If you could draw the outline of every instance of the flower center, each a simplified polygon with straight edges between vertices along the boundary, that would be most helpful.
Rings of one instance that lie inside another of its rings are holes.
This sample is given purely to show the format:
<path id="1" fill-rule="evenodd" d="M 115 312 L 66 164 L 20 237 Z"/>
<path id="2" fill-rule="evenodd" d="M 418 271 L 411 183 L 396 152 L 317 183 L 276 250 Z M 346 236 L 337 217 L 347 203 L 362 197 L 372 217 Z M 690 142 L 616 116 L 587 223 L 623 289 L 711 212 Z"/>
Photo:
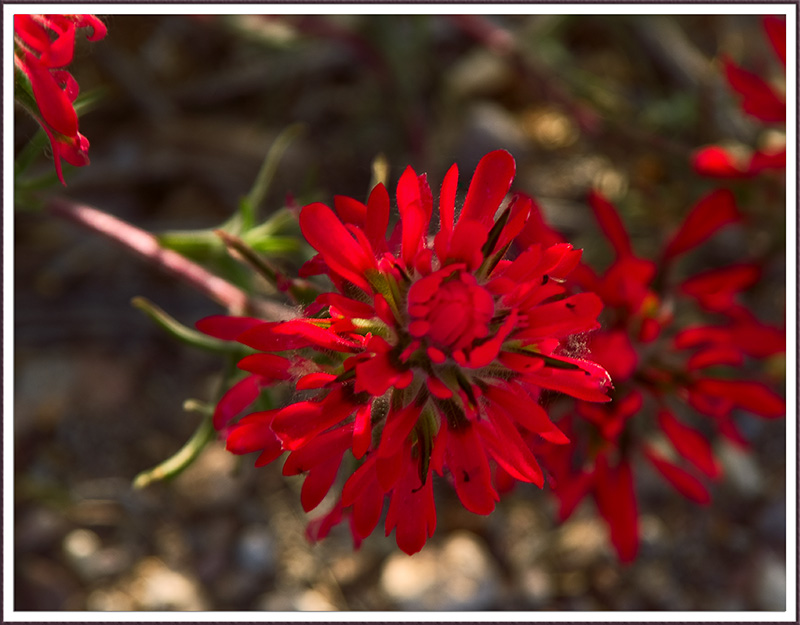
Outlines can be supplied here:
<path id="1" fill-rule="evenodd" d="M 457 350 L 469 347 L 475 340 L 486 337 L 489 333 L 489 325 L 494 313 L 494 301 L 490 293 L 478 283 L 473 275 L 464 271 L 462 265 L 451 265 L 415 282 L 411 287 L 408 294 L 408 310 L 410 318 L 409 333 L 416 338 L 426 337 L 430 344 L 436 347 Z"/>

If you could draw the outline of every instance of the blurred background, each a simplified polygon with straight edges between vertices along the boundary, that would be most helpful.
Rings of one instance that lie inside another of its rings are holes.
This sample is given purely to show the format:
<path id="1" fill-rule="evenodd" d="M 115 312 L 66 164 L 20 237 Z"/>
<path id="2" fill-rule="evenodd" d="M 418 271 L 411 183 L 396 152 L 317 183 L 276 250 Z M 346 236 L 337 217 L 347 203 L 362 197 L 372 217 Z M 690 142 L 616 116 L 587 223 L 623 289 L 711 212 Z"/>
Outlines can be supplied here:
<path id="1" fill-rule="evenodd" d="M 18 211 L 15 217 L 14 318 L 15 610 L 784 610 L 786 586 L 785 423 L 747 419 L 742 425 L 754 448 L 749 455 L 721 442 L 716 449 L 726 472 L 707 508 L 685 501 L 650 470 L 637 470 L 642 534 L 640 556 L 632 566 L 618 564 L 590 499 L 564 525 L 556 526 L 553 501 L 536 488 L 519 485 L 488 518 L 466 513 L 448 487 L 437 491 L 438 527 L 424 551 L 409 559 L 379 529 L 355 552 L 345 525 L 320 544 L 307 543 L 298 493 L 302 481 L 281 477 L 279 464 L 258 470 L 214 442 L 177 480 L 135 491 L 132 478 L 179 450 L 200 419 L 181 410 L 186 397 L 212 401 L 222 361 L 171 340 L 129 302 L 143 295 L 187 325 L 222 308 L 107 241 L 41 212 Z M 552 224 L 600 265 L 610 257 L 583 198 L 590 187 L 598 188 L 619 207 L 641 256 L 654 255 L 698 198 L 719 184 L 691 171 L 691 151 L 710 142 L 749 149 L 783 139 L 743 115 L 717 64 L 720 51 L 767 77 L 782 77 L 756 16 L 247 16 L 130 16 L 103 16 L 109 35 L 99 43 L 80 42 L 71 70 L 85 93 L 97 89 L 101 95 L 79 124 L 91 143 L 91 166 L 68 171 L 65 196 L 97 207 L 151 232 L 217 227 L 235 211 L 276 137 L 294 123 L 304 128 L 287 149 L 261 208 L 262 218 L 287 205 L 332 200 L 334 193 L 365 199 L 379 155 L 388 163 L 390 190 L 407 164 L 427 174 L 435 193 L 448 166 L 457 161 L 464 181 L 485 152 L 504 147 L 518 160 L 515 188 L 538 198 Z M 696 268 L 757 258 L 766 270 L 747 302 L 761 320 L 782 325 L 785 313 L 784 212 L 780 179 L 734 185 L 749 227 L 725 230 L 693 257 Z M 20 151 L 38 127 L 21 112 L 15 118 L 15 145 Z M 277 245 L 273 261 L 296 269 L 304 250 Z M 36 166 L 48 173 L 53 163 L 45 153 Z"/>

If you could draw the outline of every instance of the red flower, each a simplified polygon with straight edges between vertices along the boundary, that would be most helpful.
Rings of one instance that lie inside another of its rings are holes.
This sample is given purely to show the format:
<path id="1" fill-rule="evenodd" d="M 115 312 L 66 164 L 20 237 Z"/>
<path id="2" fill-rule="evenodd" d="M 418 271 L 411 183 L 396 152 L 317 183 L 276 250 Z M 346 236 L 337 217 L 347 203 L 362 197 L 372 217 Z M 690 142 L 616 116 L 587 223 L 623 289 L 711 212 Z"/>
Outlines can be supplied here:
<path id="1" fill-rule="evenodd" d="M 720 178 L 752 178 L 767 170 L 786 170 L 786 150 L 785 146 L 764 150 L 755 150 L 747 156 L 740 156 L 719 146 L 712 145 L 700 149 L 692 156 L 692 166 L 699 175 Z M 763 122 L 770 124 L 786 123 L 786 96 L 761 77 L 737 65 L 728 56 L 723 56 L 722 63 L 726 79 L 730 88 L 739 95 L 743 112 Z M 770 44 L 785 69 L 786 63 L 786 22 L 783 16 L 764 16 L 762 24 Z"/>
<path id="2" fill-rule="evenodd" d="M 457 220 L 455 206 L 458 172 L 454 165 L 445 177 L 439 199 L 440 230 L 431 240 L 428 235 L 434 200 L 426 178 L 408 167 L 399 180 L 396 194 L 400 220 L 386 239 L 391 201 L 383 184 L 373 190 L 366 205 L 350 198 L 335 197 L 335 211 L 320 203 L 309 204 L 299 214 L 302 233 L 319 254 L 303 268 L 303 274 L 327 273 L 339 292 L 322 294 L 303 318 L 279 323 L 261 323 L 253 319 L 213 317 L 200 321 L 197 327 L 213 336 L 235 340 L 262 352 L 246 358 L 238 365 L 252 374 L 228 393 L 216 410 L 215 425 L 227 432 L 228 448 L 235 453 L 262 452 L 258 462 L 274 459 L 279 449 L 290 451 L 283 473 L 307 473 L 301 500 L 307 512 L 317 506 L 332 487 L 347 449 L 360 464 L 345 482 L 340 503 L 313 535 L 324 535 L 331 524 L 349 515 L 356 543 L 373 531 L 388 496 L 387 534 L 395 529 L 398 546 L 409 554 L 421 549 L 437 524 L 432 487 L 433 473 L 448 477 L 465 508 L 477 514 L 490 514 L 499 496 L 491 472 L 494 463 L 514 479 L 543 485 L 543 474 L 525 439 L 534 434 L 555 445 L 568 442 L 537 402 L 543 390 L 562 392 L 592 403 L 608 401 L 609 376 L 600 365 L 562 352 L 562 341 L 571 335 L 595 329 L 602 304 L 595 294 L 566 295 L 563 281 L 580 260 L 580 251 L 567 244 L 524 244 L 516 258 L 506 258 L 529 217 L 531 201 L 519 195 L 504 203 L 515 172 L 514 160 L 506 151 L 495 151 L 479 162 Z M 250 414 L 232 426 L 229 419 L 255 398 L 254 389 L 291 378 L 297 391 L 310 391 L 309 398 L 268 412 Z"/>
<path id="3" fill-rule="evenodd" d="M 62 69 L 71 63 L 73 57 L 76 28 L 92 28 L 92 34 L 86 37 L 91 41 L 98 41 L 106 35 L 106 26 L 93 15 L 27 15 L 19 14 L 14 16 L 15 66 L 28 80 L 35 100 L 36 110 L 29 110 L 47 134 L 52 146 L 56 171 L 61 182 L 65 184 L 61 169 L 61 158 L 75 166 L 87 165 L 89 142 L 78 130 L 78 118 L 73 105 L 79 91 L 78 84 L 68 72 Z"/>
<path id="4" fill-rule="evenodd" d="M 662 249 L 660 265 L 636 255 L 616 209 L 598 193 L 592 192 L 587 201 L 616 255 L 610 267 L 601 275 L 580 264 L 568 280 L 598 294 L 605 304 L 604 329 L 588 336 L 589 354 L 614 378 L 616 387 L 611 403 L 593 404 L 577 401 L 574 409 L 558 423 L 571 440 L 570 444 L 558 447 L 534 445 L 552 481 L 561 521 L 569 516 L 582 498 L 593 493 L 599 513 L 608 523 L 611 541 L 623 562 L 634 558 L 638 542 L 635 491 L 633 485 L 633 457 L 638 451 L 672 487 L 695 503 L 709 503 L 711 494 L 703 481 L 719 479 L 721 473 L 705 432 L 712 430 L 738 443 L 745 443 L 732 418 L 734 410 L 743 410 L 769 420 L 785 415 L 785 402 L 765 383 L 750 379 L 737 379 L 729 373 L 718 373 L 720 367 L 742 367 L 746 357 L 762 358 L 785 351 L 785 332 L 757 321 L 739 300 L 739 294 L 760 279 L 756 265 L 743 263 L 705 271 L 680 282 L 675 289 L 695 301 L 704 311 L 723 316 L 726 322 L 688 327 L 669 337 L 675 318 L 672 308 L 675 294 L 665 287 L 671 284 L 667 274 L 677 259 L 714 235 L 720 228 L 741 219 L 731 192 L 717 189 L 699 200 Z M 707 419 L 697 429 L 681 422 L 669 404 L 677 399 Z M 663 435 L 673 448 L 666 453 L 654 445 L 655 435 Z M 547 227 L 535 220 L 537 231 L 547 232 Z M 650 413 L 659 417 L 647 423 Z"/>

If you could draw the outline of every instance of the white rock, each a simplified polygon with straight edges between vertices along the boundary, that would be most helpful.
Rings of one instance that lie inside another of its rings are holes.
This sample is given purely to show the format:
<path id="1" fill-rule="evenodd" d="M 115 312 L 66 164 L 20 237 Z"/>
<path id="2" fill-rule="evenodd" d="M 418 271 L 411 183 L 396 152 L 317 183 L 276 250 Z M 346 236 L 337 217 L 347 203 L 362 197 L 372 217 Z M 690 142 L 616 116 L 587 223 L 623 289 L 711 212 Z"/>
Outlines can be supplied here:
<path id="1" fill-rule="evenodd" d="M 771 611 L 782 611 L 786 610 L 787 577 L 786 572 L 786 563 L 771 553 L 767 553 L 762 559 L 758 568 L 756 599 L 760 609 Z"/>
<path id="2" fill-rule="evenodd" d="M 193 611 L 209 609 L 207 601 L 198 582 L 187 573 L 180 572 L 167 568 L 165 564 L 156 558 L 152 557 L 145 560 L 138 565 L 130 588 L 130 592 L 142 610 L 180 610 Z"/>
<path id="3" fill-rule="evenodd" d="M 496 601 L 500 587 L 497 569 L 488 552 L 476 536 L 467 532 L 457 532 L 452 535 L 440 546 L 430 544 L 421 552 L 410 557 L 398 552 L 389 558 L 384 566 L 380 582 L 382 590 L 401 608 L 409 610 L 478 610 L 489 609 Z"/>

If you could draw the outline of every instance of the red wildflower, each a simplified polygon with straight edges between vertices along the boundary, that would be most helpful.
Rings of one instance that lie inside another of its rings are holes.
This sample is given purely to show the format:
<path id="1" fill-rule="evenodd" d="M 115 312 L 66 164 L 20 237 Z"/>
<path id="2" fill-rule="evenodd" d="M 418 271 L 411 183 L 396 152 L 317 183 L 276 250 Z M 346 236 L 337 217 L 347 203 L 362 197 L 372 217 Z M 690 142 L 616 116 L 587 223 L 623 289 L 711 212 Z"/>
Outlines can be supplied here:
<path id="1" fill-rule="evenodd" d="M 688 327 L 667 338 L 675 318 L 672 308 L 675 297 L 668 289 L 668 272 L 676 260 L 714 235 L 719 229 L 741 219 L 732 192 L 717 189 L 699 200 L 664 246 L 659 265 L 637 256 L 614 206 L 594 191 L 587 200 L 616 257 L 602 275 L 581 264 L 571 275 L 570 280 L 598 294 L 605 304 L 605 327 L 588 337 L 589 352 L 595 361 L 608 370 L 616 384 L 612 402 L 592 405 L 581 401 L 558 424 L 572 440 L 562 447 L 534 446 L 550 474 L 562 521 L 569 516 L 582 498 L 593 493 L 599 512 L 608 524 L 611 541 L 623 562 L 634 558 L 638 542 L 635 491 L 633 485 L 633 457 L 637 451 L 680 493 L 699 504 L 711 501 L 704 480 L 717 480 L 721 473 L 705 433 L 712 429 L 738 443 L 745 442 L 733 422 L 733 412 L 740 409 L 770 420 L 785 415 L 785 402 L 767 384 L 749 379 L 735 379 L 733 373 L 718 374 L 719 367 L 741 367 L 746 357 L 762 358 L 785 351 L 785 332 L 757 321 L 739 300 L 740 293 L 758 281 L 759 271 L 755 265 L 743 263 L 705 271 L 680 282 L 675 289 L 695 301 L 704 311 L 723 316 L 726 322 Z M 675 398 L 708 419 L 696 429 L 682 422 L 669 405 Z M 656 432 L 672 445 L 669 455 L 653 445 Z M 659 415 L 649 424 L 641 421 L 649 414 Z M 540 221 L 533 220 L 538 231 L 548 231 Z M 592 446 L 584 448 L 584 433 Z"/>
<path id="2" fill-rule="evenodd" d="M 435 529 L 436 517 L 432 491 L 432 473 L 448 477 L 465 508 L 477 514 L 490 514 L 499 496 L 491 472 L 494 463 L 514 479 L 543 485 L 543 474 L 525 439 L 535 434 L 556 445 L 568 442 L 537 402 L 543 389 L 567 393 L 586 401 L 605 402 L 611 379 L 596 363 L 562 353 L 562 341 L 571 335 L 595 329 L 602 304 L 595 294 L 566 295 L 563 281 L 580 260 L 580 251 L 567 244 L 524 244 L 516 258 L 506 258 L 529 217 L 531 201 L 519 195 L 504 203 L 516 170 L 514 160 L 506 151 L 487 154 L 477 166 L 458 219 L 455 207 L 458 173 L 454 165 L 445 177 L 439 198 L 440 230 L 431 240 L 428 235 L 434 202 L 426 177 L 408 167 L 399 180 L 396 197 L 401 220 L 386 239 L 391 201 L 383 184 L 373 190 L 366 205 L 349 198 L 335 197 L 334 210 L 321 203 L 309 204 L 299 214 L 302 233 L 319 254 L 304 267 L 303 274 L 327 273 L 339 292 L 322 294 L 304 318 L 278 323 L 261 323 L 251 319 L 210 317 L 197 325 L 208 334 L 237 341 L 262 352 L 244 359 L 239 366 L 253 374 L 221 400 L 215 424 L 227 430 L 228 448 L 235 453 L 261 451 L 259 462 L 275 458 L 278 448 L 291 451 L 283 472 L 307 473 L 301 500 L 307 512 L 317 506 L 332 487 L 347 449 L 361 463 L 344 483 L 341 502 L 313 534 L 323 536 L 331 524 L 349 515 L 356 542 L 372 533 L 388 496 L 387 534 L 395 529 L 398 546 L 407 553 L 418 552 Z M 254 398 L 254 388 L 291 378 L 297 391 L 310 391 L 310 397 L 275 410 L 250 414 L 232 426 L 228 420 Z"/>
<path id="3" fill-rule="evenodd" d="M 65 184 L 61 169 L 61 158 L 75 166 L 87 165 L 89 142 L 78 130 L 78 118 L 73 105 L 79 91 L 78 84 L 68 72 L 62 69 L 71 63 L 74 51 L 76 29 L 81 28 L 92 28 L 92 34 L 86 37 L 91 41 L 98 41 L 106 35 L 106 26 L 93 15 L 27 15 L 19 14 L 14 16 L 15 67 L 29 82 L 35 101 L 36 110 L 29 111 L 40 124 L 50 140 L 53 152 L 56 171 L 61 182 Z"/>
<path id="4" fill-rule="evenodd" d="M 785 146 L 753 151 L 748 155 L 742 156 L 719 146 L 713 145 L 699 149 L 692 157 L 692 164 L 696 172 L 705 176 L 720 178 L 751 178 L 766 170 L 786 170 L 786 150 Z M 770 124 L 786 123 L 786 103 L 785 94 L 758 75 L 743 68 L 735 63 L 728 56 L 722 56 L 722 63 L 726 79 L 730 88 L 739 96 L 743 112 L 763 122 Z M 784 68 L 786 64 L 786 22 L 784 16 L 765 16 L 762 20 L 762 24 L 772 49 Z"/>

